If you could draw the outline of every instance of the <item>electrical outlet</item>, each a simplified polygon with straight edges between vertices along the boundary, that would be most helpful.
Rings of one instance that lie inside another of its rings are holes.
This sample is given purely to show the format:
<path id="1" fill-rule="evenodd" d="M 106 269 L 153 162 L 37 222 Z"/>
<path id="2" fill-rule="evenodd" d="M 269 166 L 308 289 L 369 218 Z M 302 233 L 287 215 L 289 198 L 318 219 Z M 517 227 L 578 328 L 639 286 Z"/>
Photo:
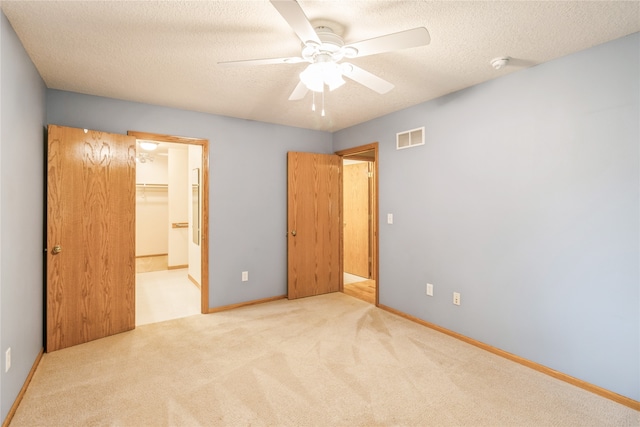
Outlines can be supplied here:
<path id="1" fill-rule="evenodd" d="M 433 296 L 433 284 L 429 283 L 427 283 L 426 288 L 426 295 L 431 296 Z"/>
<path id="2" fill-rule="evenodd" d="M 243 271 L 242 274 L 242 281 L 245 282 L 249 280 L 248 275 L 248 271 Z"/>
<path id="3" fill-rule="evenodd" d="M 8 372 L 11 366 L 11 348 L 8 348 L 5 353 L 5 372 Z"/>
<path id="4" fill-rule="evenodd" d="M 453 292 L 453 304 L 459 306 L 461 302 L 461 297 L 460 293 L 456 292 Z"/>

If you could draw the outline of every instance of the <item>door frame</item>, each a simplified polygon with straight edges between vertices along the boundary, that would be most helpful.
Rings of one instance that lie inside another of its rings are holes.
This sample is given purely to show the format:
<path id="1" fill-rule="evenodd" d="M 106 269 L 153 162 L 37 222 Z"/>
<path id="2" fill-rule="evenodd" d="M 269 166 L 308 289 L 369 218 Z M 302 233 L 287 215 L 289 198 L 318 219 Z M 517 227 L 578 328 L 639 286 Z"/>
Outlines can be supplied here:
<path id="1" fill-rule="evenodd" d="M 373 233 L 372 238 L 373 242 L 372 261 L 372 273 L 375 283 L 375 305 L 379 307 L 379 216 L 378 155 L 378 141 L 365 145 L 337 151 L 333 154 L 340 155 L 343 159 L 347 157 L 358 160 L 365 160 L 373 163 L 373 185 L 374 189 L 373 194 Z M 340 291 L 342 292 L 344 288 L 342 279 L 344 274 L 342 261 L 340 267 Z M 360 157 L 357 155 L 368 151 L 374 151 L 373 161 L 370 157 Z M 340 227 L 340 244 L 342 249 L 343 241 L 343 227 Z M 343 208 L 343 195 L 341 190 L 340 197 L 341 212 Z"/>
<path id="2" fill-rule="evenodd" d="M 207 139 L 185 137 L 136 131 L 128 131 L 127 135 L 133 136 L 137 139 L 142 139 L 170 143 L 198 145 L 202 147 L 202 209 L 201 240 L 200 244 L 201 252 L 201 281 L 200 285 L 201 295 L 201 314 L 209 314 L 209 264 L 208 260 L 209 256 L 209 140 Z"/>

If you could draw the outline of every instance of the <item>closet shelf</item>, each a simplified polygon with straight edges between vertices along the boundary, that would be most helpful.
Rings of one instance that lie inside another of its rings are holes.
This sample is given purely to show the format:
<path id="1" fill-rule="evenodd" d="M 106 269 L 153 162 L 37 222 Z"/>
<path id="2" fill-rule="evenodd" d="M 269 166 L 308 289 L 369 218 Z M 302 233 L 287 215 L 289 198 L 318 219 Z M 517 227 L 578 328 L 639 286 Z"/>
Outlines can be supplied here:
<path id="1" fill-rule="evenodd" d="M 138 188 L 168 188 L 168 184 L 141 184 L 139 183 L 135 185 Z"/>
<path id="2" fill-rule="evenodd" d="M 168 184 L 136 184 L 137 189 L 142 191 L 143 197 L 147 190 L 152 191 L 168 191 Z"/>

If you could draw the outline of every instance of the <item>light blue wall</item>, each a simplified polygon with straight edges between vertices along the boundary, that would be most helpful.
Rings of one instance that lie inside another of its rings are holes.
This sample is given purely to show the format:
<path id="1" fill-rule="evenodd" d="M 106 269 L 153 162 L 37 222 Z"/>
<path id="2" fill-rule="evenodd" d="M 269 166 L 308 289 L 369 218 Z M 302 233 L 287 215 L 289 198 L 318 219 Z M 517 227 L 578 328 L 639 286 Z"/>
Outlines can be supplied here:
<path id="1" fill-rule="evenodd" d="M 47 122 L 51 124 L 99 130 L 123 134 L 130 130 L 208 139 L 210 143 L 210 210 L 209 307 L 216 307 L 286 294 L 287 285 L 286 278 L 286 151 L 301 151 L 328 153 L 332 150 L 330 133 L 302 129 L 111 99 L 54 90 L 47 90 Z M 241 271 L 249 271 L 249 282 L 241 282 Z"/>
<path id="2" fill-rule="evenodd" d="M 380 142 L 380 303 L 631 398 L 640 400 L 639 149 L 640 35 L 636 34 L 525 70 L 335 133 L 335 151 L 375 141 Z M 425 125 L 426 145 L 403 150 L 395 150 L 395 133 Z M 425 296 L 426 282 L 434 283 L 435 297 Z M 452 292 L 461 292 L 461 306 L 452 305 Z M 394 225 L 386 225 L 386 213 L 394 213 Z"/>
<path id="3" fill-rule="evenodd" d="M 13 404 L 42 346 L 43 326 L 43 174 L 45 103 L 46 87 L 19 41 L 4 14 L 0 12 L 0 83 L 1 89 L 0 106 L 0 331 L 1 368 L 0 373 L 0 414 L 3 421 Z M 5 352 L 10 346 L 12 355 L 12 366 L 8 373 L 4 373 Z"/>

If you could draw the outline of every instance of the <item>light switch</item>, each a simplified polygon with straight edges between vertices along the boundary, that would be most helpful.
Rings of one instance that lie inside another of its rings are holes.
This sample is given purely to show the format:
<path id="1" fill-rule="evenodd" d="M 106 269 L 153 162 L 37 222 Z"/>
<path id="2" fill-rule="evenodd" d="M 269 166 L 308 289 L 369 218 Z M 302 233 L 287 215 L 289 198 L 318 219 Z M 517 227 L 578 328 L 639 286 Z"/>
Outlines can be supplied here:
<path id="1" fill-rule="evenodd" d="M 426 288 L 426 295 L 431 296 L 433 296 L 433 284 L 429 283 L 427 283 Z"/>
<path id="2" fill-rule="evenodd" d="M 387 223 L 389 224 L 393 224 L 393 215 L 392 213 L 388 213 L 387 216 Z"/>

